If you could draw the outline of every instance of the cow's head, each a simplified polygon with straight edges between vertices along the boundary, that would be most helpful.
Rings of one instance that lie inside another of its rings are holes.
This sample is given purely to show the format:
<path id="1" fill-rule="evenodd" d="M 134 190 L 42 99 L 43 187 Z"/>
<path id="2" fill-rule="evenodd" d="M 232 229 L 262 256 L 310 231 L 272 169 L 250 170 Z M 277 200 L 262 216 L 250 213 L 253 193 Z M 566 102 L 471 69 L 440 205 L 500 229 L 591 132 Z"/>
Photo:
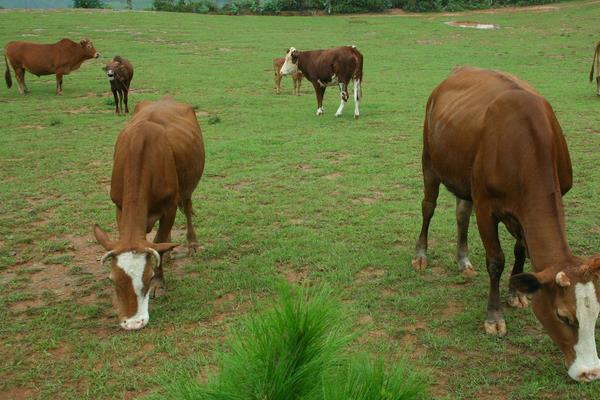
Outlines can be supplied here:
<path id="1" fill-rule="evenodd" d="M 106 63 L 106 64 L 102 69 L 106 74 L 109 80 L 110 81 L 114 81 L 116 75 L 118 70 L 121 66 L 121 62 L 115 59 L 114 59 L 110 61 Z"/>
<path id="2" fill-rule="evenodd" d="M 143 328 L 149 321 L 149 299 L 151 282 L 154 276 L 154 269 L 161 264 L 161 253 L 173 249 L 177 244 L 165 243 L 154 244 L 146 243 L 132 247 L 130 246 L 125 247 L 119 244 L 110 241 L 107 234 L 95 224 L 94 229 L 94 235 L 98 241 L 107 251 L 101 259 L 101 264 L 110 263 L 110 270 L 109 277 L 115 287 L 115 300 L 120 326 L 127 330 L 135 330 Z"/>
<path id="3" fill-rule="evenodd" d="M 524 273 L 513 276 L 510 280 L 511 287 L 525 293 L 533 293 L 532 305 L 534 313 L 556 344 L 564 354 L 569 376 L 575 380 L 585 382 L 600 379 L 600 359 L 598 358 L 595 339 L 595 327 L 600 309 L 600 290 L 598 282 L 598 276 L 600 269 L 600 256 L 575 267 L 570 267 L 562 270 L 558 267 L 546 269 L 538 273 Z"/>
<path id="4" fill-rule="evenodd" d="M 86 59 L 94 58 L 98 58 L 100 57 L 100 53 L 98 53 L 94 47 L 92 42 L 88 39 L 82 39 L 80 42 L 80 46 L 83 48 Z"/>
<path id="5" fill-rule="evenodd" d="M 283 75 L 289 75 L 293 73 L 298 72 L 298 51 L 292 46 L 288 51 L 287 49 L 284 63 L 279 72 Z"/>

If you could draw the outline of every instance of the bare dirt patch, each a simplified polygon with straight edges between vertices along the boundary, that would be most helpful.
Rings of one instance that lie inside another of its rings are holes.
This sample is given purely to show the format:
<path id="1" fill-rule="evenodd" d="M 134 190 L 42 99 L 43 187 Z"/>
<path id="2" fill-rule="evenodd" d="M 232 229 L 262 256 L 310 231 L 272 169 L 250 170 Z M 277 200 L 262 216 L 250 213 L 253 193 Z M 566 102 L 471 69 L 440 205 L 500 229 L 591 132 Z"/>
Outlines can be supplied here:
<path id="1" fill-rule="evenodd" d="M 286 280 L 290 283 L 296 284 L 304 282 L 307 278 L 309 274 L 309 269 L 306 265 L 300 268 L 296 268 L 290 264 L 285 263 L 283 264 L 278 264 L 276 268 L 278 272 L 284 276 Z"/>
<path id="2" fill-rule="evenodd" d="M 223 184 L 224 188 L 238 192 L 245 188 L 253 185 L 255 181 L 249 180 L 244 180 L 231 184 Z"/>
<path id="3" fill-rule="evenodd" d="M 385 275 L 388 272 L 384 269 L 373 267 L 368 267 L 356 273 L 355 281 L 358 283 L 362 283 L 379 279 Z"/>
<path id="4" fill-rule="evenodd" d="M 384 196 L 383 192 L 379 191 L 373 191 L 371 196 L 366 196 L 353 199 L 352 198 L 352 203 L 357 204 L 361 204 L 370 205 L 375 203 Z"/>
<path id="5" fill-rule="evenodd" d="M 499 26 L 495 24 L 484 23 L 480 23 L 471 21 L 450 21 L 444 23 L 450 26 L 465 28 L 470 28 L 486 30 L 492 30 L 499 29 Z"/>
<path id="6" fill-rule="evenodd" d="M 337 173 L 332 173 L 324 176 L 325 179 L 330 180 L 336 180 L 342 177 L 342 173 L 336 172 Z"/>

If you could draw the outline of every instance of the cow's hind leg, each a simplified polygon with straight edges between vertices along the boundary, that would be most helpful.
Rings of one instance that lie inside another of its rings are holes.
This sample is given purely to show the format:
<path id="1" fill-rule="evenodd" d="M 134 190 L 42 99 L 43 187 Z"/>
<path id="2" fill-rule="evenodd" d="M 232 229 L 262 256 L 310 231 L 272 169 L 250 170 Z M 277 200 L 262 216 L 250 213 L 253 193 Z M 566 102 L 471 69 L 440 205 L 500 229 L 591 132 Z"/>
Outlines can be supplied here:
<path id="1" fill-rule="evenodd" d="M 502 316 L 501 309 L 499 285 L 505 262 L 504 255 L 499 241 L 498 232 L 498 225 L 499 221 L 492 214 L 488 207 L 482 205 L 476 209 L 477 222 L 481 238 L 485 248 L 486 254 L 486 264 L 490 280 L 490 289 L 487 310 L 487 316 L 484 325 L 486 333 L 496 336 L 504 336 L 506 333 L 506 324 Z"/>
<path id="2" fill-rule="evenodd" d="M 171 241 L 171 232 L 175 219 L 177 207 L 173 207 L 169 209 L 161 216 L 158 229 L 154 239 L 154 243 L 166 243 Z M 152 298 L 157 297 L 166 291 L 166 287 L 164 281 L 163 266 L 168 260 L 168 252 L 161 254 L 161 263 L 154 270 L 155 275 L 152 279 L 150 286 L 150 295 Z"/>
<path id="3" fill-rule="evenodd" d="M 339 105 L 337 112 L 336 110 L 335 116 L 337 117 L 341 115 L 346 104 L 348 100 L 347 83 L 346 83 L 340 82 L 342 83 L 339 83 L 341 99 L 340 106 Z"/>
<path id="4" fill-rule="evenodd" d="M 186 218 L 187 228 L 187 238 L 189 251 L 190 255 L 195 254 L 198 246 L 197 239 L 194 227 L 192 222 L 193 212 L 192 202 L 191 199 L 188 199 L 183 202 L 183 210 Z"/>
<path id="5" fill-rule="evenodd" d="M 597 85 L 597 96 L 600 96 L 600 76 L 598 76 L 596 77 Z"/>
<path id="6" fill-rule="evenodd" d="M 517 239 L 514 249 L 514 253 L 515 259 L 513 268 L 511 273 L 511 277 L 517 274 L 522 274 L 526 256 L 526 251 L 525 246 L 522 240 Z M 510 306 L 518 308 L 526 308 L 528 305 L 528 298 L 524 293 L 520 292 L 513 288 L 509 288 L 508 301 L 507 301 Z"/>
<path id="7" fill-rule="evenodd" d="M 354 82 L 354 97 L 355 105 L 354 118 L 359 118 L 360 114 L 359 108 L 360 102 L 360 100 L 362 96 L 362 92 L 361 83 L 360 79 L 355 79 Z"/>
<path id="8" fill-rule="evenodd" d="M 276 72 L 275 73 L 275 91 L 277 95 L 279 95 L 281 90 L 281 84 L 282 76 L 280 73 Z"/>
<path id="9" fill-rule="evenodd" d="M 63 91 L 62 87 L 63 81 L 63 74 L 59 72 L 57 72 L 56 75 L 56 93 L 57 95 L 61 95 Z"/>
<path id="10" fill-rule="evenodd" d="M 128 104 L 128 89 L 124 89 L 123 92 L 125 108 L 125 113 L 129 113 Z"/>
<path id="11" fill-rule="evenodd" d="M 29 92 L 25 82 L 25 69 L 21 68 L 16 68 L 14 70 L 15 72 L 15 76 L 17 81 L 18 87 L 20 94 L 25 94 Z"/>
<path id="12" fill-rule="evenodd" d="M 424 153 L 422 162 L 423 168 L 424 190 L 424 197 L 422 201 L 422 227 L 416 246 L 416 252 L 415 257 L 412 261 L 413 267 L 418 270 L 426 269 L 427 263 L 428 231 L 430 222 L 435 210 L 439 189 L 440 181 L 439 179 L 430 166 L 430 162 L 429 157 Z"/>
<path id="13" fill-rule="evenodd" d="M 473 206 L 472 202 L 470 201 L 457 198 L 456 201 L 457 236 L 457 259 L 459 270 L 464 276 L 469 278 L 474 276 L 476 273 L 468 257 L 468 229 Z"/>

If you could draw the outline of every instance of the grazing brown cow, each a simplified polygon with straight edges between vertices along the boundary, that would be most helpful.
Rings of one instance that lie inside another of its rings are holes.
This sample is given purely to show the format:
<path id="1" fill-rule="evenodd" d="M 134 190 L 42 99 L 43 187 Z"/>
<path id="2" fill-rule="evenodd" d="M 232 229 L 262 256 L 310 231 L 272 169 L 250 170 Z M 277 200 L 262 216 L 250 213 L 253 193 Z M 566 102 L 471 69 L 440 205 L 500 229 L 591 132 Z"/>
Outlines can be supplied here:
<path id="1" fill-rule="evenodd" d="M 322 102 L 326 87 L 339 85 L 341 93 L 341 103 L 334 116 L 340 116 L 349 97 L 348 92 L 348 84 L 354 79 L 354 96 L 355 106 L 354 117 L 359 118 L 359 105 L 362 94 L 361 84 L 363 77 L 363 55 L 353 46 L 345 46 L 326 50 L 305 51 L 301 52 L 292 47 L 287 51 L 284 63 L 280 71 L 282 75 L 289 75 L 300 70 L 303 74 L 314 86 L 317 98 L 318 108 L 316 113 L 318 116 L 323 114 Z"/>
<path id="2" fill-rule="evenodd" d="M 583 260 L 573 255 L 567 242 L 562 197 L 572 186 L 572 170 L 568 149 L 560 126 L 549 103 L 527 84 L 508 74 L 472 68 L 461 68 L 456 70 L 432 92 L 427 104 L 424 128 L 422 162 L 424 180 L 423 223 L 413 264 L 418 269 L 426 267 L 427 236 L 429 224 L 435 208 L 440 182 L 457 197 L 458 245 L 458 262 L 462 269 L 472 269 L 467 252 L 467 232 L 471 210 L 474 205 L 480 235 L 485 248 L 487 269 L 490 277 L 490 289 L 485 330 L 490 335 L 504 335 L 507 329 L 501 313 L 499 286 L 505 258 L 499 241 L 498 225 L 501 221 L 516 239 L 514 250 L 515 261 L 510 280 L 509 305 L 524 308 L 527 304 L 526 294 L 533 294 L 532 304 L 535 315 L 565 356 L 569 376 L 578 381 L 590 381 L 600 378 L 600 361 L 597 355 L 594 330 L 600 308 L 598 280 L 600 258 Z M 531 259 L 533 273 L 522 273 L 526 255 Z"/>
<path id="3" fill-rule="evenodd" d="M 594 75 L 594 68 L 596 68 L 596 75 L 597 91 L 597 95 L 600 96 L 600 45 L 600 41 L 599 41 L 596 46 L 593 58 L 593 60 L 589 77 L 589 81 L 593 83 Z"/>
<path id="4" fill-rule="evenodd" d="M 275 58 L 273 60 L 275 79 L 275 88 L 276 94 L 280 95 L 281 87 L 281 81 L 283 76 L 280 71 L 285 61 L 285 58 Z M 303 76 L 302 71 L 298 71 L 291 74 L 293 81 L 293 95 L 300 95 L 300 89 Z"/>
<path id="5" fill-rule="evenodd" d="M 112 261 L 110 277 L 115 284 L 120 326 L 126 330 L 142 329 L 149 321 L 148 305 L 150 294 L 155 295 L 157 290 L 165 288 L 161 258 L 162 254 L 178 245 L 171 243 L 171 231 L 178 207 L 184 212 L 187 222 L 187 239 L 192 252 L 196 245 L 196 237 L 192 221 L 192 194 L 200 179 L 204 168 L 204 146 L 201 132 L 192 106 L 176 102 L 170 98 L 154 102 L 146 101 L 137 104 L 133 117 L 120 134 L 115 145 L 114 162 L 111 184 L 111 198 L 116 206 L 116 216 L 119 233 L 118 241 L 112 242 L 96 224 L 93 231 L 98 242 L 108 251 L 102 258 L 102 262 Z M 160 225 L 152 244 L 145 237 L 152 229 L 157 220 Z"/>
<path id="6" fill-rule="evenodd" d="M 29 91 L 25 83 L 25 70 L 37 76 L 56 74 L 56 91 L 58 95 L 62 93 L 63 76 L 78 69 L 85 60 L 96 58 L 100 56 L 89 39 L 84 39 L 77 43 L 69 39 L 63 39 L 53 44 L 40 44 L 21 41 L 9 42 L 5 48 L 5 57 L 6 67 L 5 78 L 8 89 L 12 86 L 9 68 L 9 62 L 15 73 L 20 93 L 24 94 Z"/>
<path id="7" fill-rule="evenodd" d="M 134 70 L 132 64 L 126 59 L 119 56 L 116 56 L 103 67 L 103 71 L 105 71 L 110 83 L 116 107 L 115 113 L 118 114 L 123 110 L 123 102 L 125 107 L 125 113 L 129 113 L 128 104 L 128 94 L 131 80 L 133 79 Z"/>

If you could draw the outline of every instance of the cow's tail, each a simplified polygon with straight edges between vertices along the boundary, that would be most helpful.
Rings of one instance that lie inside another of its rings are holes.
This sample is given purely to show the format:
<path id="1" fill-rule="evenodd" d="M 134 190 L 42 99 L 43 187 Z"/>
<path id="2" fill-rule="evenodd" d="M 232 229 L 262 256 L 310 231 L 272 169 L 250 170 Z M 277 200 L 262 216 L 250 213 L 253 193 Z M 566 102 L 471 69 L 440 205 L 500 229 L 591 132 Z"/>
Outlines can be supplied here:
<path id="1" fill-rule="evenodd" d="M 599 41 L 595 49 L 591 68 L 589 77 L 589 81 L 592 82 L 594 77 L 594 69 L 597 59 L 599 55 L 600 47 L 600 41 Z M 596 71 L 598 75 L 599 73 L 600 75 L 600 71 Z"/>
<path id="2" fill-rule="evenodd" d="M 5 78 L 6 84 L 9 89 L 12 87 L 12 80 L 10 72 L 9 65 L 6 55 L 4 56 L 6 65 Z"/>

